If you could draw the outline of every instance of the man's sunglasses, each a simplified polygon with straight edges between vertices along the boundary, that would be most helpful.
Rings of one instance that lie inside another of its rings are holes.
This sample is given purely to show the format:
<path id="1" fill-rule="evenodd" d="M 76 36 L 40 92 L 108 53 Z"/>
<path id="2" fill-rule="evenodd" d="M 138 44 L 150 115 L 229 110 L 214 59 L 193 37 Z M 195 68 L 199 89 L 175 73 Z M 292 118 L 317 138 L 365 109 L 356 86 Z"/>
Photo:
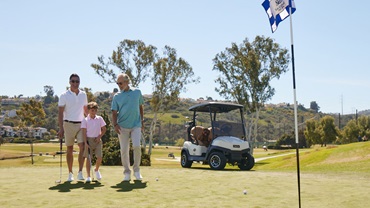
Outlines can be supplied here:
<path id="1" fill-rule="evenodd" d="M 80 81 L 78 80 L 72 80 L 69 82 L 76 83 L 80 83 Z"/>

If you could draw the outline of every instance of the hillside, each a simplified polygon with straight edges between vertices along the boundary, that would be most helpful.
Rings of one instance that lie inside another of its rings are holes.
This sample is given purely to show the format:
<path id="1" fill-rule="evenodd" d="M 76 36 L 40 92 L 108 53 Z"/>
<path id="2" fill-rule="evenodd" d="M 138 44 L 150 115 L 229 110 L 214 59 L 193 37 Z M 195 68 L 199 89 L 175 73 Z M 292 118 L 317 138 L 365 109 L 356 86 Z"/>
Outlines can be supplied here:
<path id="1" fill-rule="evenodd" d="M 359 142 L 349 144 L 336 146 L 332 145 L 325 147 L 316 146 L 309 149 L 300 150 L 300 170 L 304 172 L 340 173 L 359 173 L 370 174 L 370 142 Z M 256 169 L 263 170 L 291 171 L 296 170 L 296 153 L 285 156 L 266 160 L 257 165 Z"/>
<path id="2" fill-rule="evenodd" d="M 287 104 L 269 104 L 261 110 L 259 124 L 257 141 L 262 142 L 279 139 L 283 134 L 289 134 L 294 131 L 294 116 L 293 105 Z M 154 138 L 155 143 L 174 145 L 178 139 L 186 137 L 185 123 L 186 123 L 192 115 L 187 109 L 198 102 L 183 100 L 175 105 L 171 106 L 167 112 L 159 115 L 158 114 L 159 120 Z M 47 116 L 46 119 L 47 121 L 45 127 L 50 131 L 51 129 L 58 130 L 57 119 L 57 114 L 58 110 L 57 105 L 57 99 L 53 99 L 46 104 L 45 99 L 41 98 L 44 102 L 44 109 Z M 320 112 L 318 113 L 299 104 L 298 109 L 298 122 L 300 131 L 304 129 L 304 124 L 307 120 L 312 119 L 318 120 L 327 114 Z M 99 110 L 100 115 L 104 112 L 111 118 L 110 107 L 111 99 L 108 94 L 100 94 L 94 98 L 100 107 Z M 144 115 L 146 128 L 146 134 L 149 134 L 149 126 L 153 116 L 149 98 L 145 98 Z M 335 114 L 331 114 L 335 120 L 335 124 L 339 127 L 345 126 L 348 121 L 356 118 L 356 115 L 348 115 L 340 116 Z M 6 111 L 17 110 L 20 108 L 20 103 L 12 105 L 13 104 L 2 105 L 2 116 Z M 19 126 L 19 120 L 15 117 L 13 118 L 5 117 L 3 125 L 14 126 Z M 199 116 L 197 120 L 201 123 L 206 121 L 209 117 Z M 358 115 L 365 115 L 370 112 L 370 111 L 361 111 Z M 245 115 L 247 121 L 250 117 L 249 115 Z"/>

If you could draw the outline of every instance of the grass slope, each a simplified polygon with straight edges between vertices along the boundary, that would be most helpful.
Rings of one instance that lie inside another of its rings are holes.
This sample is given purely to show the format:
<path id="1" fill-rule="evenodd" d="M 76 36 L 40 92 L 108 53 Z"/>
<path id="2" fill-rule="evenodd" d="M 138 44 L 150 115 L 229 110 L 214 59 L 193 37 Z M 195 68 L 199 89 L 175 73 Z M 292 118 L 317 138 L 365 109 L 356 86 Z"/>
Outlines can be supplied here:
<path id="1" fill-rule="evenodd" d="M 326 147 L 320 147 L 316 146 L 308 150 L 300 150 L 300 167 L 302 171 L 313 172 L 324 172 L 341 173 L 345 172 L 352 173 L 363 173 L 370 174 L 370 169 L 368 168 L 370 165 L 370 142 L 360 142 L 345 145 L 335 146 L 330 145 Z M 258 167 L 259 170 L 292 171 L 296 169 L 296 154 L 292 154 L 281 157 L 269 159 L 262 162 Z"/>

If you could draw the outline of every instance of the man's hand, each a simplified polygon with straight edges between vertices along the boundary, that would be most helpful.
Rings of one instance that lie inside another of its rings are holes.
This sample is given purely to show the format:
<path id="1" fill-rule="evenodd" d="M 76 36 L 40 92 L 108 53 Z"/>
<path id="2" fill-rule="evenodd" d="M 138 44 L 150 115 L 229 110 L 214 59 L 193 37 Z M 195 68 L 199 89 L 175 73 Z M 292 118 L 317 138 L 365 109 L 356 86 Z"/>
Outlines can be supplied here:
<path id="1" fill-rule="evenodd" d="M 62 128 L 60 128 L 58 132 L 58 136 L 60 140 L 64 137 L 64 129 Z"/>
<path id="2" fill-rule="evenodd" d="M 119 125 L 115 125 L 114 128 L 116 133 L 119 134 L 120 134 L 120 129 Z"/>

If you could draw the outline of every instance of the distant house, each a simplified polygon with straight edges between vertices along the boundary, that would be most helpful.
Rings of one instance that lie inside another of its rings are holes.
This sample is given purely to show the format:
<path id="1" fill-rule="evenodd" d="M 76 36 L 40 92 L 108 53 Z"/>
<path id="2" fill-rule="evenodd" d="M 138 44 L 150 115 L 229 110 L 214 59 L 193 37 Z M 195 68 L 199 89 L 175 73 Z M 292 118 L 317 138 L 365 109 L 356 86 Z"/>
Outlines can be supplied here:
<path id="1" fill-rule="evenodd" d="M 33 129 L 33 137 L 36 138 L 43 138 L 44 133 L 48 132 L 47 131 L 47 129 L 45 128 L 39 127 L 37 127 Z"/>
<path id="2" fill-rule="evenodd" d="M 46 128 L 38 127 L 33 128 L 29 127 L 21 128 L 16 127 L 14 128 L 10 126 L 0 126 L 0 135 L 4 136 L 5 137 L 16 137 L 37 138 L 42 139 L 44 135 L 44 134 L 48 132 Z"/>
<path id="3" fill-rule="evenodd" d="M 0 131 L 1 135 L 8 137 L 14 137 L 16 135 L 14 131 L 13 132 L 13 127 L 9 126 L 0 126 Z"/>

